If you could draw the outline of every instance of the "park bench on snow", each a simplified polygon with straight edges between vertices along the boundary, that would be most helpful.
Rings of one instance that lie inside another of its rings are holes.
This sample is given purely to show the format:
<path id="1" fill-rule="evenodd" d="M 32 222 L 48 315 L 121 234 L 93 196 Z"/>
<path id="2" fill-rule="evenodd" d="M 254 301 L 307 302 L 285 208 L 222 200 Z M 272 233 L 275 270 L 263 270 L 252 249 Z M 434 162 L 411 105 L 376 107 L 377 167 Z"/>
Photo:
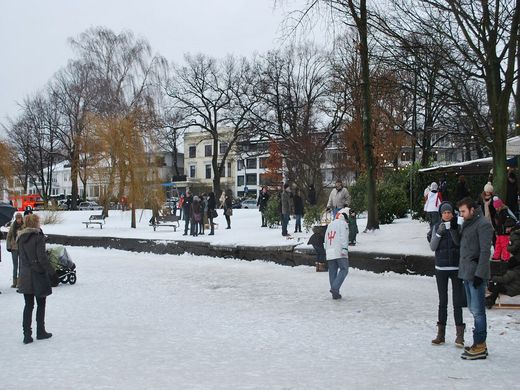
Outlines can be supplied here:
<path id="1" fill-rule="evenodd" d="M 95 225 L 95 224 L 99 225 L 102 230 L 104 223 L 105 225 L 105 216 L 104 214 L 100 214 L 98 215 L 92 215 L 89 217 L 89 221 L 87 221 L 81 222 L 86 225 L 87 229 L 91 224 Z"/>
<path id="2" fill-rule="evenodd" d="M 177 227 L 180 227 L 179 217 L 175 215 L 163 215 L 165 216 L 161 216 L 153 217 L 150 222 L 150 226 L 153 226 L 154 231 L 156 231 L 156 228 L 160 226 L 164 226 L 173 227 L 175 232 Z"/>

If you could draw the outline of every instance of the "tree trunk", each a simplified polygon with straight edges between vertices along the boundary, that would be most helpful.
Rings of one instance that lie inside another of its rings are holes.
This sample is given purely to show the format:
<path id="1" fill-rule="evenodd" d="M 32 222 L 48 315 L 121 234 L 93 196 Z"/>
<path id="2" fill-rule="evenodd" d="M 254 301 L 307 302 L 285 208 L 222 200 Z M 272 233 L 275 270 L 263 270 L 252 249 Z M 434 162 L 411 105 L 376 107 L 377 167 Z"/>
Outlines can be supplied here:
<path id="1" fill-rule="evenodd" d="M 74 146 L 71 153 L 71 195 L 72 199 L 71 200 L 71 209 L 76 211 L 78 204 L 77 206 L 78 190 L 78 183 L 79 161 L 79 152 L 76 146 Z"/>
<path id="2" fill-rule="evenodd" d="M 212 164 L 213 174 L 214 172 L 213 181 L 213 193 L 214 191 L 216 197 L 220 196 L 221 189 L 220 184 L 221 173 L 220 169 L 218 165 L 218 138 L 213 137 L 213 142 Z M 225 164 L 225 161 L 222 161 L 222 164 Z"/>
<path id="3" fill-rule="evenodd" d="M 356 21 L 358 31 L 360 38 L 360 43 L 359 47 L 363 88 L 363 136 L 365 157 L 367 168 L 367 194 L 368 200 L 367 211 L 368 213 L 366 230 L 372 230 L 379 229 L 377 209 L 375 169 L 374 158 L 373 154 L 372 135 L 371 99 L 369 57 L 368 44 L 367 15 L 366 0 L 360 0 L 360 17 Z"/>

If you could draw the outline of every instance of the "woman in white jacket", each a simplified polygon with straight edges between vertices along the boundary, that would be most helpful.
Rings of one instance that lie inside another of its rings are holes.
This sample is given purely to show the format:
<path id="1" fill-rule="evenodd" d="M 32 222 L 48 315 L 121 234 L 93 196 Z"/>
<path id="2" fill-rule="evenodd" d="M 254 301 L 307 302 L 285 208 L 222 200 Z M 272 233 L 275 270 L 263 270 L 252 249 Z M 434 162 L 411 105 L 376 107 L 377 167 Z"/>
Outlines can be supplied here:
<path id="1" fill-rule="evenodd" d="M 329 224 L 325 233 L 324 246 L 326 253 L 326 257 L 328 264 L 330 286 L 330 290 L 333 299 L 341 299 L 340 288 L 348 273 L 349 266 L 348 257 L 348 220 L 349 208 L 342 208 L 336 215 L 336 219 Z"/>

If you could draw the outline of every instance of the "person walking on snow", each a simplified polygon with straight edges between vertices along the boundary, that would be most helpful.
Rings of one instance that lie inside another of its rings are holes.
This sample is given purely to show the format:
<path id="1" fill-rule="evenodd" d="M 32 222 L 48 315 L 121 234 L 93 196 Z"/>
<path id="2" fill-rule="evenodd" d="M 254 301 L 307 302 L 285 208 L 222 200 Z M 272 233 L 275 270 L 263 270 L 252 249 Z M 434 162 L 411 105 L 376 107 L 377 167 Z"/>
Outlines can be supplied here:
<path id="1" fill-rule="evenodd" d="M 338 179 L 335 184 L 335 188 L 330 193 L 327 205 L 327 211 L 332 211 L 332 218 L 335 219 L 336 214 L 341 208 L 346 207 L 350 204 L 350 195 L 347 189 L 343 185 L 342 180 Z"/>
<path id="2" fill-rule="evenodd" d="M 340 289 L 348 273 L 349 268 L 348 253 L 348 240 L 349 238 L 348 223 L 349 208 L 342 208 L 336 214 L 336 219 L 329 224 L 325 233 L 324 244 L 329 273 L 330 291 L 333 299 L 341 299 Z"/>
<path id="3" fill-rule="evenodd" d="M 447 319 L 448 293 L 448 283 L 451 279 L 453 309 L 456 331 L 456 335 L 455 346 L 462 348 L 464 345 L 464 335 L 465 325 L 463 322 L 463 314 L 462 307 L 464 303 L 464 286 L 462 281 L 458 276 L 459 265 L 460 235 L 458 229 L 457 221 L 454 216 L 453 207 L 449 202 L 442 202 L 439 208 L 439 213 L 442 220 L 433 226 L 430 247 L 435 253 L 435 275 L 439 299 L 437 328 L 438 330 L 436 338 L 432 340 L 432 345 L 440 345 L 445 343 L 445 334 Z"/>
<path id="4" fill-rule="evenodd" d="M 510 211 L 500 198 L 495 197 L 493 201 L 493 206 L 496 211 L 495 214 L 495 222 L 494 226 L 495 230 L 496 238 L 492 259 L 497 260 L 508 261 L 510 257 L 510 254 L 507 249 L 509 242 L 511 229 L 516 223 L 510 215 Z"/>
<path id="5" fill-rule="evenodd" d="M 468 307 L 474 318 L 473 345 L 466 348 L 460 358 L 469 360 L 486 359 L 488 352 L 486 341 L 487 335 L 487 324 L 485 308 L 485 294 L 487 283 L 490 277 L 490 259 L 493 230 L 491 223 L 482 215 L 482 210 L 478 208 L 471 198 L 467 197 L 458 202 L 459 215 L 464 219 L 461 230 L 460 259 L 458 276 L 464 283 Z"/>

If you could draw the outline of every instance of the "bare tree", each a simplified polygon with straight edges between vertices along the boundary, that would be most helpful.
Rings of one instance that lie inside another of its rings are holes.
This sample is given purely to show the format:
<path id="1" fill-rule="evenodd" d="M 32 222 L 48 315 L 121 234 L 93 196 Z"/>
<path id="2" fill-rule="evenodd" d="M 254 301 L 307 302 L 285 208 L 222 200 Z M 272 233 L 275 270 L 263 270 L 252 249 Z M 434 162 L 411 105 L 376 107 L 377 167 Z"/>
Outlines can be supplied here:
<path id="1" fill-rule="evenodd" d="M 518 28 L 520 21 L 520 0 L 476 1 L 436 0 L 393 0 L 394 13 L 386 11 L 387 15 L 393 15 L 384 22 L 388 30 L 400 31 L 404 34 L 413 33 L 436 40 L 436 46 L 443 49 L 442 54 L 450 65 L 443 76 L 451 82 L 454 96 L 466 114 L 468 120 L 472 122 L 476 137 L 493 152 L 494 187 L 498 194 L 505 197 L 506 187 L 506 141 L 509 128 L 509 113 L 515 77 L 518 42 Z M 479 95 L 471 92 L 477 86 L 485 91 L 486 103 L 483 107 L 471 99 Z"/>
<path id="2" fill-rule="evenodd" d="M 172 98 L 171 107 L 174 112 L 178 112 L 182 117 L 181 127 L 199 129 L 207 134 L 208 138 L 212 140 L 213 151 L 212 158 L 213 182 L 213 189 L 217 196 L 220 192 L 220 179 L 223 175 L 226 161 L 230 152 L 243 133 L 248 132 L 248 113 L 253 102 L 249 100 L 250 96 L 247 91 L 251 88 L 248 84 L 253 78 L 248 62 L 229 57 L 222 61 L 200 54 L 195 56 L 185 55 L 185 65 L 174 67 L 172 78 L 165 87 L 166 93 Z M 221 155 L 220 160 L 218 152 L 220 141 L 227 142 L 228 148 Z M 224 127 L 231 127 L 231 133 L 224 140 L 220 131 Z"/>

